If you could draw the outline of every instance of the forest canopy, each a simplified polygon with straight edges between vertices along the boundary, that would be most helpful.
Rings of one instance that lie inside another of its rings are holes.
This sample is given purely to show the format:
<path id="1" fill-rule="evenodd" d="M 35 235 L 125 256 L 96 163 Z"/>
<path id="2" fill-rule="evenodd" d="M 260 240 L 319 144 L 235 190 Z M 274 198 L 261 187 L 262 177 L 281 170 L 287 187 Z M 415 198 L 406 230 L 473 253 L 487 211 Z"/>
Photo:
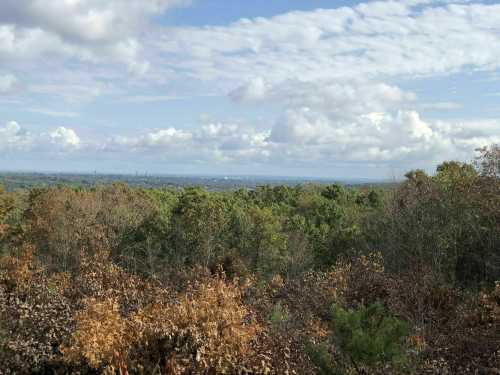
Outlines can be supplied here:
<path id="1" fill-rule="evenodd" d="M 350 188 L 336 184 L 325 185 L 268 186 L 213 193 L 200 188 L 164 189 L 133 188 L 121 183 L 84 188 L 63 186 L 7 192 L 0 188 L 0 368 L 6 373 L 159 373 L 166 374 L 265 373 L 328 374 L 371 373 L 496 373 L 500 364 L 500 148 L 495 145 L 479 150 L 475 163 L 443 162 L 432 176 L 421 170 L 410 171 L 399 185 L 381 188 Z"/>

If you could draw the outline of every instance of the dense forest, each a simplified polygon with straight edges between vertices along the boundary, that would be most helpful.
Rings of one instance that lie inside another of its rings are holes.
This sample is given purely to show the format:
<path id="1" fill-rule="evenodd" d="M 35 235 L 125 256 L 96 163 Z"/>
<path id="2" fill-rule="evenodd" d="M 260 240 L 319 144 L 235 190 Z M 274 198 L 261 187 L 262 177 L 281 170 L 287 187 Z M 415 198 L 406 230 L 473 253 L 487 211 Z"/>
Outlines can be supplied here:
<path id="1" fill-rule="evenodd" d="M 500 147 L 481 148 L 474 163 L 443 162 L 432 176 L 418 169 L 407 173 L 405 180 L 393 188 L 349 188 L 338 185 L 263 186 L 214 193 L 200 188 L 168 189 L 131 187 L 122 183 L 80 188 L 65 186 L 32 188 L 0 193 L 0 373 L 88 374 L 500 374 Z"/>

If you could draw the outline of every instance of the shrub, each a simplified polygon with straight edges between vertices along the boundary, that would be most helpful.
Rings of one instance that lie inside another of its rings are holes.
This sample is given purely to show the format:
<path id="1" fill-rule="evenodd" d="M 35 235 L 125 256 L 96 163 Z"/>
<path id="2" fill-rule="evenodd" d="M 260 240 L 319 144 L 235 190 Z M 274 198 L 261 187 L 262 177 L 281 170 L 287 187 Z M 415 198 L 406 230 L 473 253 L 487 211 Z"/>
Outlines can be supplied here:
<path id="1" fill-rule="evenodd" d="M 151 305 L 141 310 L 131 318 L 136 325 L 145 327 L 141 334 L 142 338 L 136 349 L 137 353 L 152 352 L 163 353 L 163 357 L 157 360 L 165 361 L 180 374 L 191 370 L 197 373 L 233 373 L 242 368 L 245 361 L 252 357 L 251 342 L 256 338 L 259 328 L 252 320 L 251 312 L 242 304 L 240 288 L 234 283 L 228 282 L 222 277 L 216 277 L 192 288 L 174 304 L 165 306 L 158 304 Z"/>
<path id="2" fill-rule="evenodd" d="M 282 304 L 279 300 L 274 306 L 269 316 L 269 322 L 273 328 L 281 329 L 284 328 L 284 327 L 289 320 L 290 318 L 289 312 L 287 306 Z"/>
<path id="3" fill-rule="evenodd" d="M 55 366 L 59 363 L 60 357 L 59 346 L 70 334 L 73 325 L 72 312 L 72 303 L 61 293 L 67 278 L 63 275 L 55 275 L 51 278 L 46 278 L 41 267 L 33 259 L 31 249 L 27 249 L 21 258 L 3 257 L 0 267 L 0 328 L 3 337 L 0 343 L 0 368 L 7 373 L 31 373 Z"/>
<path id="4" fill-rule="evenodd" d="M 113 371 L 117 370 L 135 372 L 141 371 L 177 374 L 192 373 L 233 373 L 242 369 L 245 362 L 252 357 L 251 342 L 256 338 L 259 328 L 252 320 L 251 312 L 242 304 L 240 291 L 238 285 L 227 281 L 222 277 L 216 277 L 193 286 L 184 294 L 173 300 L 159 299 L 152 303 L 142 306 L 128 314 L 125 308 L 118 300 L 109 297 L 102 300 L 86 299 L 84 308 L 75 315 L 76 328 L 68 344 L 63 349 L 66 360 L 70 363 L 82 363 L 101 371 Z"/>
<path id="5" fill-rule="evenodd" d="M 316 375 L 334 375 L 341 374 L 341 370 L 336 366 L 332 359 L 332 354 L 329 352 L 327 344 L 315 344 L 308 342 L 305 346 L 305 351 L 309 357 L 316 367 Z"/>
<path id="6" fill-rule="evenodd" d="M 403 364 L 406 360 L 403 344 L 403 338 L 408 335 L 409 331 L 407 324 L 387 314 L 383 306 L 379 304 L 374 304 L 367 306 L 361 305 L 355 310 L 346 310 L 339 306 L 334 304 L 332 310 L 334 340 L 344 355 L 351 361 L 358 372 L 363 367 L 373 368 L 378 365 L 393 364 L 398 365 Z"/>

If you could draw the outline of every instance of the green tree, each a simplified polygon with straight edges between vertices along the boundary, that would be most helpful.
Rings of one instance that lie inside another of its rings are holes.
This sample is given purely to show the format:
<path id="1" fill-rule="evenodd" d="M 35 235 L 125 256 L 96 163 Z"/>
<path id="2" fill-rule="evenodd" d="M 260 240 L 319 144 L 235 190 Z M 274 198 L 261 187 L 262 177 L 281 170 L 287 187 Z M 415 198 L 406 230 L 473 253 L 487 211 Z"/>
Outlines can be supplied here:
<path id="1" fill-rule="evenodd" d="M 404 363 L 406 358 L 403 339 L 409 334 L 409 328 L 406 323 L 389 315 L 381 304 L 376 303 L 367 307 L 363 305 L 354 310 L 346 310 L 339 306 L 334 304 L 332 308 L 333 332 L 334 340 L 342 351 L 358 371 L 361 367 L 374 368 L 379 365 L 392 364 L 399 365 Z"/>
<path id="2" fill-rule="evenodd" d="M 217 264 L 225 256 L 224 236 L 226 232 L 229 218 L 226 203 L 220 196 L 212 194 L 197 188 L 187 188 L 179 198 L 179 200 L 172 212 L 172 220 L 170 242 L 170 258 L 178 263 L 192 265 L 200 264 L 207 267 Z"/>
<path id="3" fill-rule="evenodd" d="M 359 305 L 355 310 L 347 310 L 335 304 L 331 307 L 332 319 L 332 341 L 340 349 L 342 357 L 334 361 L 328 359 L 328 353 L 324 345 L 315 346 L 309 346 L 308 350 L 311 358 L 319 368 L 321 374 L 339 374 L 341 369 L 347 371 L 353 369 L 360 374 L 384 368 L 389 365 L 394 368 L 400 367 L 406 363 L 407 357 L 405 352 L 404 339 L 409 333 L 409 328 L 406 323 L 389 315 L 381 304 L 376 303 L 369 306 Z"/>
<path id="4" fill-rule="evenodd" d="M 240 253 L 247 263 L 250 269 L 266 277 L 274 274 L 283 273 L 286 269 L 288 260 L 287 253 L 287 239 L 282 230 L 282 222 L 279 216 L 275 215 L 271 208 L 263 208 L 252 206 L 247 208 L 244 219 L 246 226 L 243 231 L 243 236 L 240 241 L 239 247 Z"/>

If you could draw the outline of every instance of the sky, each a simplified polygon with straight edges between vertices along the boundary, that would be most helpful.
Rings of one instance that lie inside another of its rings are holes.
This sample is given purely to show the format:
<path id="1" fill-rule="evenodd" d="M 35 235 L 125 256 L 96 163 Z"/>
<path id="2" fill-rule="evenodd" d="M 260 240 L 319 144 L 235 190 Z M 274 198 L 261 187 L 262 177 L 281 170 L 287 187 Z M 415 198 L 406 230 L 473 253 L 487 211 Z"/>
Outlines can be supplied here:
<path id="1" fill-rule="evenodd" d="M 476 148 L 500 142 L 500 1 L 430 0 L 371 1 L 305 0 L 1 0 L 0 5 L 0 171 L 19 171 L 229 175 L 311 176 L 335 178 L 395 178 L 416 167 L 430 172 L 444 160 L 473 161 Z"/>

